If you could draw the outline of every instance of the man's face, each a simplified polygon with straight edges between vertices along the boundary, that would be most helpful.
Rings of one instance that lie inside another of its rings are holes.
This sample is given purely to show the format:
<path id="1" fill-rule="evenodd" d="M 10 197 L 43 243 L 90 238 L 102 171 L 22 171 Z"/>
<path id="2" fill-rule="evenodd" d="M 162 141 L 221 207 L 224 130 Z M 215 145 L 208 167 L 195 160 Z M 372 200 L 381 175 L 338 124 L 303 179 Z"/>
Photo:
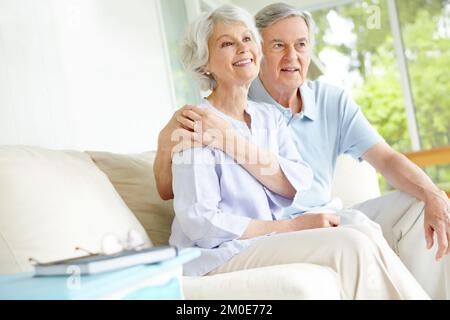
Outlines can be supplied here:
<path id="1" fill-rule="evenodd" d="M 261 69 L 260 76 L 263 82 L 268 84 L 277 90 L 283 92 L 297 89 L 305 80 L 311 57 L 311 47 L 307 25 L 303 18 L 299 17 L 290 17 L 277 22 L 263 30 L 263 59 L 261 63 Z"/>

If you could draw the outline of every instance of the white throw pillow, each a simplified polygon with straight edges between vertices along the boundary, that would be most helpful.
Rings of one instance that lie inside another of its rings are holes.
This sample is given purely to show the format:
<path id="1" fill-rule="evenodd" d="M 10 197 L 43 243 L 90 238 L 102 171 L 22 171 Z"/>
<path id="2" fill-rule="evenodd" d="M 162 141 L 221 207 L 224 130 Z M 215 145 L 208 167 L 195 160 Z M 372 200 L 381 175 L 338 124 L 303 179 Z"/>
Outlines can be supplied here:
<path id="1" fill-rule="evenodd" d="M 145 244 L 152 245 L 143 228 L 115 190 L 104 173 L 98 169 L 87 154 L 75 151 L 57 151 L 25 146 L 0 146 L 0 273 L 9 273 L 32 270 L 29 257 L 44 262 L 85 255 L 87 254 L 74 248 L 80 247 L 90 252 L 101 252 L 104 237 L 112 234 L 125 243 L 130 230 L 136 230 L 142 237 Z"/>
<path id="2" fill-rule="evenodd" d="M 148 152 L 137 154 L 120 154 L 105 152 L 87 151 L 91 158 L 97 166 L 100 169 L 106 174 L 113 185 L 124 201 L 146 230 L 149 237 L 154 245 L 168 245 L 174 215 L 173 204 L 171 200 L 167 201 L 162 200 L 159 195 L 157 189 L 153 169 L 153 165 L 155 157 L 155 152 Z"/>
<path id="3" fill-rule="evenodd" d="M 360 162 L 348 155 L 345 154 L 338 157 L 336 165 L 335 174 L 331 189 L 332 196 L 340 198 L 344 208 L 347 208 L 370 199 L 380 196 L 380 190 L 378 182 L 378 178 L 375 169 L 368 163 L 364 161 Z"/>

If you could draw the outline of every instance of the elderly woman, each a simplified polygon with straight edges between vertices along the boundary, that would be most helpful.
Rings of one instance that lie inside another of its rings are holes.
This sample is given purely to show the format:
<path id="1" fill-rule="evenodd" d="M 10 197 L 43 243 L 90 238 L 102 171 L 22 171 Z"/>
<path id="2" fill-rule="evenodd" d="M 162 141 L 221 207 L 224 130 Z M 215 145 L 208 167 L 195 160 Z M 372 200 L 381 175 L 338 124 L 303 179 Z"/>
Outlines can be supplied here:
<path id="1" fill-rule="evenodd" d="M 392 299 L 411 298 L 428 298 L 391 250 L 374 239 L 372 232 L 350 227 L 313 229 L 326 225 L 330 227 L 339 225 L 339 218 L 331 215 L 325 219 L 323 215 L 305 215 L 280 221 L 280 212 L 282 208 L 290 205 L 310 187 L 312 180 L 311 170 L 302 160 L 287 130 L 282 114 L 274 108 L 247 100 L 250 83 L 258 76 L 261 53 L 259 37 L 251 16 L 244 10 L 234 6 L 226 5 L 200 17 L 190 25 L 183 42 L 183 60 L 186 67 L 195 75 L 203 89 L 211 89 L 211 94 L 203 100 L 196 112 L 202 114 L 202 120 L 209 117 L 219 118 L 217 130 L 201 130 L 200 124 L 187 119 L 180 119 L 186 127 L 194 128 L 196 148 L 189 148 L 189 143 L 181 142 L 178 151 L 173 154 L 172 168 L 175 217 L 172 227 L 171 244 L 180 247 L 199 247 L 202 253 L 198 259 L 186 265 L 184 274 L 197 276 L 279 264 L 306 262 L 330 267 L 340 276 L 343 298 L 353 299 L 382 298 Z M 186 114 L 195 120 L 196 114 Z"/>

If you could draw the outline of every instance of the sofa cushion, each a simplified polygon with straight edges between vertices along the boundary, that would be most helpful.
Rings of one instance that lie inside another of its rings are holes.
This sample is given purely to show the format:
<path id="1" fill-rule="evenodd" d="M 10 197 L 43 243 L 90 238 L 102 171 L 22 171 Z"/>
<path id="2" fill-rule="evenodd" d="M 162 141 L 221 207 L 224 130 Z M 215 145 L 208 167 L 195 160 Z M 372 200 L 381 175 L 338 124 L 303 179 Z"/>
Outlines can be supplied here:
<path id="1" fill-rule="evenodd" d="M 173 206 L 172 201 L 164 201 L 160 198 L 156 188 L 155 180 L 153 172 L 153 164 L 155 156 L 155 152 L 147 152 L 139 154 L 117 154 L 106 152 L 100 152 L 88 151 L 88 153 L 100 169 L 107 175 L 119 194 L 128 206 L 134 213 L 147 232 L 154 245 L 167 245 L 171 230 L 171 226 L 174 216 Z"/>
<path id="2" fill-rule="evenodd" d="M 256 300 L 261 299 L 341 299 L 339 280 L 336 273 L 331 268 L 305 263 L 290 264 L 278 265 L 238 271 L 201 277 L 182 277 L 183 291 L 186 299 L 196 300 L 211 299 L 213 300 L 228 299 Z"/>
<path id="3" fill-rule="evenodd" d="M 8 273 L 31 270 L 32 267 L 28 259 L 31 257 L 43 262 L 85 255 L 87 253 L 74 249 L 78 246 L 91 252 L 100 252 L 106 235 L 115 234 L 121 241 L 125 241 L 130 231 L 135 230 L 141 234 L 145 244 L 152 245 L 143 228 L 115 190 L 104 173 L 97 168 L 88 155 L 74 151 L 55 151 L 32 147 L 18 146 L 0 146 L 0 273 Z"/>
<path id="4" fill-rule="evenodd" d="M 348 155 L 344 154 L 339 156 L 336 163 L 335 173 L 331 188 L 331 192 L 332 196 L 338 197 L 342 202 L 344 209 L 367 200 L 380 196 L 380 192 L 377 175 L 375 169 L 370 164 L 365 161 L 358 161 Z"/>

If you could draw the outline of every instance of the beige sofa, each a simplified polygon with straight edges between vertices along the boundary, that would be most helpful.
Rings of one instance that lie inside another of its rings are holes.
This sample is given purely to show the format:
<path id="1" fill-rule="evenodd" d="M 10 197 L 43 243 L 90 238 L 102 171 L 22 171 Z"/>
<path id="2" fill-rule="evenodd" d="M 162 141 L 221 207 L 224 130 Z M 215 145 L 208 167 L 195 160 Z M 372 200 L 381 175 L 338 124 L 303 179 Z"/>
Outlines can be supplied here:
<path id="1" fill-rule="evenodd" d="M 112 233 L 123 239 L 130 230 L 136 230 L 142 234 L 146 242 L 155 245 L 167 244 L 172 220 L 174 215 L 171 201 L 162 201 L 156 191 L 153 173 L 154 152 L 135 154 L 116 154 L 105 152 L 58 151 L 24 146 L 0 146 L 0 274 L 27 271 L 31 269 L 29 257 L 42 261 L 48 261 L 86 254 L 74 248 L 78 246 L 93 253 L 101 251 L 102 237 Z M 300 263 L 245 270 L 226 274 L 196 278 L 183 277 L 184 294 L 187 299 L 340 299 L 340 287 L 335 273 L 330 269 L 317 265 Z M 380 195 L 374 170 L 366 164 L 345 157 L 339 159 L 332 193 L 340 197 L 346 206 Z"/>

